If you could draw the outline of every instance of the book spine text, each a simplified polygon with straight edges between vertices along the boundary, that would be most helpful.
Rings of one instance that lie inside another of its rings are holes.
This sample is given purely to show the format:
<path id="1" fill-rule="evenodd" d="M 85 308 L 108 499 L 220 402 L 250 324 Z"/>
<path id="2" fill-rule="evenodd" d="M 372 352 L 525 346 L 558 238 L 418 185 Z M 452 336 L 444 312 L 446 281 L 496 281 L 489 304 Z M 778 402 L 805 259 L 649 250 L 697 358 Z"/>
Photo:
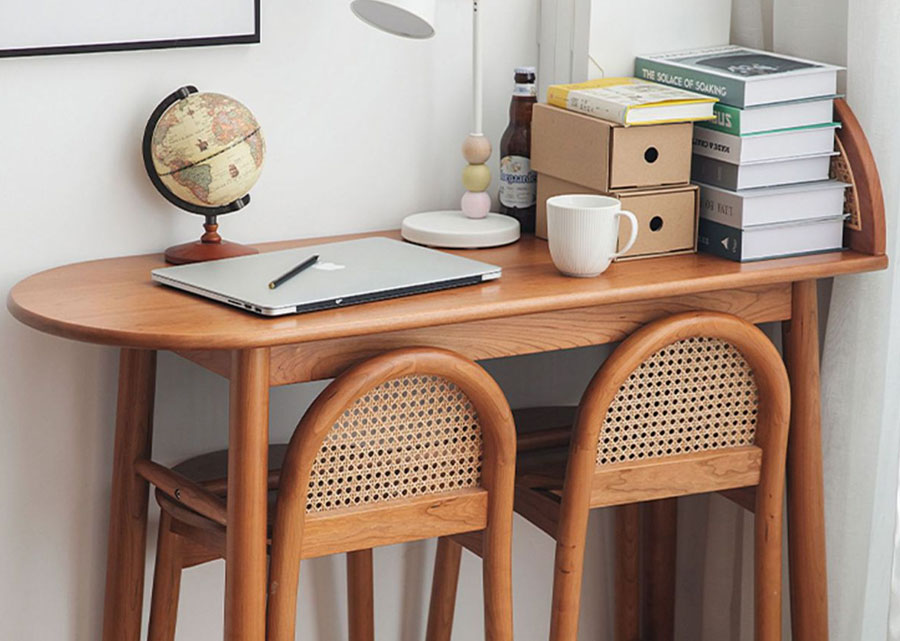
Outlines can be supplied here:
<path id="1" fill-rule="evenodd" d="M 713 108 L 715 119 L 701 122 L 701 126 L 734 135 L 741 135 L 741 110 L 731 106 L 720 103 L 716 103 Z"/>
<path id="2" fill-rule="evenodd" d="M 576 90 L 571 90 L 560 87 L 552 86 L 548 89 L 548 104 L 579 113 L 621 124 L 626 124 L 628 111 L 628 107 L 607 101 L 589 93 Z"/>
<path id="3" fill-rule="evenodd" d="M 701 217 L 699 222 L 698 237 L 698 250 L 735 261 L 742 262 L 742 231 Z"/>
<path id="4" fill-rule="evenodd" d="M 744 106 L 744 95 L 745 83 L 736 79 L 725 78 L 715 75 L 641 57 L 637 57 L 635 61 L 635 76 L 647 80 L 660 83 L 703 94 L 717 98 L 723 103 L 740 108 Z"/>
<path id="5" fill-rule="evenodd" d="M 737 190 L 739 185 L 739 165 L 718 161 L 714 159 L 694 154 L 692 158 L 692 180 L 731 190 Z"/>
<path id="6" fill-rule="evenodd" d="M 743 208 L 743 200 L 740 195 L 724 193 L 718 190 L 708 188 L 701 185 L 700 192 L 700 214 L 702 218 L 737 228 L 742 228 L 744 223 Z"/>
<path id="7" fill-rule="evenodd" d="M 705 128 L 695 127 L 693 134 L 693 153 L 699 155 L 736 164 L 741 163 L 741 138 Z"/>

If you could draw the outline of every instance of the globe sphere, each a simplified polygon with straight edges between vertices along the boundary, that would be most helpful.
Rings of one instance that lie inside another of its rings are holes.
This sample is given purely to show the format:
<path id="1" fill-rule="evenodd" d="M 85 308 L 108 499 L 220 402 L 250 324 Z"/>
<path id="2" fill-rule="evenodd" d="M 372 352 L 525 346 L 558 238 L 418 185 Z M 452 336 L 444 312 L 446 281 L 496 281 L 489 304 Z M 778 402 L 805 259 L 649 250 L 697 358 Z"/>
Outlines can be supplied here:
<path id="1" fill-rule="evenodd" d="M 249 109 L 233 98 L 217 93 L 202 92 L 191 94 L 173 103 L 160 117 L 153 130 L 151 140 L 151 152 L 153 168 L 165 188 L 182 200 L 200 207 L 219 207 L 229 204 L 247 195 L 260 176 L 265 154 L 265 141 L 259 124 Z"/>

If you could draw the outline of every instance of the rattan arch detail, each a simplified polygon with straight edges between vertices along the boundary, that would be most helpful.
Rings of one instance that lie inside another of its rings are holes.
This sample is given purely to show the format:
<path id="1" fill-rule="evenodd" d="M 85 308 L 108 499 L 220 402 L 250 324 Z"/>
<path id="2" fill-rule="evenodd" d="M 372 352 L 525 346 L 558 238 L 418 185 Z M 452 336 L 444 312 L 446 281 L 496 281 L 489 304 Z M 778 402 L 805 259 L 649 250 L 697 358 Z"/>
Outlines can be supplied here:
<path id="1" fill-rule="evenodd" d="M 737 348 L 726 340 L 702 336 L 694 336 L 677 341 L 660 349 L 639 364 L 622 384 L 606 412 L 600 435 L 596 460 L 598 466 L 732 447 L 754 445 L 756 432 L 758 392 L 753 370 Z"/>
<path id="2" fill-rule="evenodd" d="M 394 500 L 409 496 L 440 495 L 460 488 L 483 487 L 488 493 L 484 549 L 484 585 L 486 638 L 495 641 L 512 640 L 511 535 L 515 461 L 515 430 L 510 409 L 496 382 L 477 364 L 449 351 L 429 348 L 412 348 L 389 352 L 355 366 L 337 378 L 322 392 L 300 421 L 289 444 L 282 469 L 272 540 L 267 620 L 269 641 L 293 641 L 300 561 L 303 553 L 303 534 L 307 513 L 343 508 L 390 507 Z M 426 430 L 406 429 L 394 430 L 391 446 L 385 449 L 383 427 L 394 420 L 411 420 Z M 335 498 L 334 489 L 347 482 L 354 488 L 349 497 Z M 390 472 L 390 481 L 376 486 L 365 477 Z M 348 461 L 348 443 L 360 443 L 351 465 Z M 373 448 L 390 451 L 383 457 L 366 455 Z M 404 528 L 403 522 L 386 520 L 385 528 Z M 446 420 L 435 420 L 442 413 Z"/>

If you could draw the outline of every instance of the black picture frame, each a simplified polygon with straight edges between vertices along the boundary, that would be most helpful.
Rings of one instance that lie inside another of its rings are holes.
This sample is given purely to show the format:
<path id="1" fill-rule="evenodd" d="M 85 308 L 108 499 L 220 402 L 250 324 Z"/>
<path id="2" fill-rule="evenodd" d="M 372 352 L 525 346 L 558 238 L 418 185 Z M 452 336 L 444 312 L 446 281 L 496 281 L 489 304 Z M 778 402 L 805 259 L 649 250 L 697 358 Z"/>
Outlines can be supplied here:
<path id="1" fill-rule="evenodd" d="M 73 45 L 58 45 L 43 47 L 13 48 L 0 49 L 0 58 L 26 57 L 126 51 L 181 48 L 246 44 L 256 44 L 260 42 L 260 6 L 261 0 L 253 0 L 254 10 L 254 32 L 249 34 L 238 34 L 189 38 L 149 40 L 145 41 L 130 41 L 114 43 L 81 44 Z"/>

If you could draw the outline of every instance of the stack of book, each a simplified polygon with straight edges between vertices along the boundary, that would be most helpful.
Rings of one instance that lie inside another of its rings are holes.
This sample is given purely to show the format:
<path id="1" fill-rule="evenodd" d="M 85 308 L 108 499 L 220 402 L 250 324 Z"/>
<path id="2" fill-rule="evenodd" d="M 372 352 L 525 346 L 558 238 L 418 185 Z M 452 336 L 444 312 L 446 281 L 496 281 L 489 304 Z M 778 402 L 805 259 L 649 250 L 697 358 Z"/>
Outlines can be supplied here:
<path id="1" fill-rule="evenodd" d="M 710 49 L 637 57 L 636 76 L 718 98 L 714 108 L 715 120 L 699 123 L 694 128 L 692 178 L 701 188 L 700 249 L 731 259 L 744 261 L 837 250 L 842 246 L 844 183 L 829 179 L 831 156 L 835 155 L 833 109 L 839 67 L 793 57 L 729 45 Z"/>

